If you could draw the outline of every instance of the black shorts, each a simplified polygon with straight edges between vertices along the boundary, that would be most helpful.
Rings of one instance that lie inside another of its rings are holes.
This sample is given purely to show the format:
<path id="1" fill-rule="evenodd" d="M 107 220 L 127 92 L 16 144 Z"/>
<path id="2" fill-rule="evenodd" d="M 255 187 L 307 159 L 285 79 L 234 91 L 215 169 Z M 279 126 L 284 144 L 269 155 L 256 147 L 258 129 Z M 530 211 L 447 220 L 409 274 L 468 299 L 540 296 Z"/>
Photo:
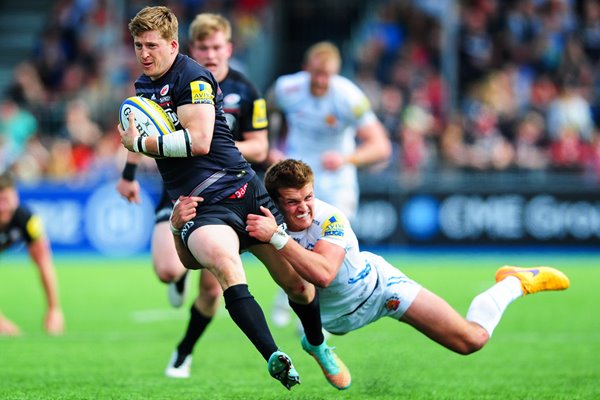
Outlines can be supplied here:
<path id="1" fill-rule="evenodd" d="M 173 207 L 173 203 L 169 197 L 167 191 L 163 188 L 160 200 L 155 209 L 155 224 L 168 221 L 169 222 Z"/>
<path id="2" fill-rule="evenodd" d="M 235 231 L 240 241 L 240 253 L 253 245 L 264 243 L 248 235 L 246 229 L 246 221 L 248 214 L 264 215 L 260 210 L 260 206 L 268 208 L 275 218 L 278 225 L 284 222 L 282 215 L 267 192 L 261 180 L 255 176 L 248 184 L 244 194 L 240 198 L 233 196 L 222 200 L 214 204 L 200 204 L 197 209 L 197 214 L 195 218 L 187 223 L 182 230 L 182 237 L 186 246 L 190 235 L 194 230 L 202 226 L 209 225 L 230 225 Z"/>

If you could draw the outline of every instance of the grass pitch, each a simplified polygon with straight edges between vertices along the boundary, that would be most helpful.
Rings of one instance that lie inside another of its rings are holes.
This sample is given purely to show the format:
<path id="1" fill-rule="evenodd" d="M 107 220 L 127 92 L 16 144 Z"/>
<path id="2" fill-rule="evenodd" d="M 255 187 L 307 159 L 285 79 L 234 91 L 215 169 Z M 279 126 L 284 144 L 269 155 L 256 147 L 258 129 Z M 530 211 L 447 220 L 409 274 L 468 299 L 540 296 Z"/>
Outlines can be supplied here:
<path id="1" fill-rule="evenodd" d="M 315 362 L 301 350 L 295 326 L 271 329 L 279 346 L 291 356 L 303 382 L 289 392 L 269 375 L 264 361 L 231 320 L 223 306 L 195 350 L 191 380 L 173 380 L 163 376 L 164 367 L 186 325 L 192 295 L 182 309 L 170 309 L 166 297 L 166 287 L 155 278 L 148 257 L 123 260 L 83 257 L 79 259 L 57 256 L 55 260 L 68 331 L 62 337 L 49 337 L 42 332 L 42 321 L 45 304 L 36 270 L 24 256 L 0 257 L 0 310 L 22 328 L 23 336 L 16 338 L 0 337 L 0 399 L 418 399 L 600 399 L 600 320 L 598 316 L 600 271 L 600 254 L 491 254 L 449 253 L 415 254 L 386 254 L 387 259 L 417 281 L 440 295 L 464 315 L 473 297 L 493 284 L 495 269 L 506 263 L 527 266 L 545 263 L 561 269 L 571 278 L 571 288 L 564 292 L 541 293 L 518 300 L 510 306 L 488 345 L 478 353 L 464 357 L 450 352 L 403 324 L 387 319 L 341 337 L 333 337 L 328 340 L 352 371 L 353 383 L 350 389 L 340 393 L 326 382 Z M 247 274 L 252 292 L 268 315 L 276 287 L 259 263 L 247 257 Z"/>

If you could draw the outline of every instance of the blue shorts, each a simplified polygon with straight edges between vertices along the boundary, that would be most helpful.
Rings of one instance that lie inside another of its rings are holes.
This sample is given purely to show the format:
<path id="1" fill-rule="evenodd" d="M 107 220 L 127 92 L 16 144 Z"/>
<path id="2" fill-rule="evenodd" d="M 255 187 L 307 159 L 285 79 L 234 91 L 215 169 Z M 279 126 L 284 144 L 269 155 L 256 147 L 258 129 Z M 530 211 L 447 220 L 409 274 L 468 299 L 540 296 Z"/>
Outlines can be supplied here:
<path id="1" fill-rule="evenodd" d="M 264 243 L 248 235 L 246 228 L 246 221 L 249 214 L 263 215 L 260 206 L 268 208 L 275 218 L 278 224 L 284 223 L 283 217 L 277 208 L 274 202 L 266 190 L 261 180 L 255 176 L 247 185 L 244 190 L 236 190 L 237 196 L 233 194 L 229 197 L 222 200 L 214 204 L 200 204 L 197 209 L 197 214 L 195 218 L 187 223 L 182 230 L 182 238 L 187 247 L 188 238 L 192 232 L 202 226 L 209 225 L 230 225 L 235 231 L 240 241 L 240 252 L 242 252 L 251 246 Z"/>

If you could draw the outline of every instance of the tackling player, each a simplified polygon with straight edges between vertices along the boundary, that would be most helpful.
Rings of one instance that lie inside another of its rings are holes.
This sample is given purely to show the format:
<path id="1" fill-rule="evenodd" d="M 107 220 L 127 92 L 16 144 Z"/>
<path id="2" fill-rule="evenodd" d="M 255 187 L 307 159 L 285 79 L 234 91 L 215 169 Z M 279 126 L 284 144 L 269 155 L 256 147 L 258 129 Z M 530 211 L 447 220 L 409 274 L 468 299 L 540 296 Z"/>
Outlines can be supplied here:
<path id="1" fill-rule="evenodd" d="M 569 288 L 569 279 L 560 271 L 547 267 L 523 268 L 504 266 L 496 272 L 496 284 L 473 299 L 465 318 L 459 315 L 446 301 L 421 286 L 377 255 L 360 250 L 357 239 L 344 213 L 327 203 L 315 198 L 313 185 L 314 176 L 310 167 L 301 161 L 289 159 L 272 166 L 266 173 L 265 186 L 283 214 L 288 230 L 282 231 L 268 209 L 262 208 L 264 215 L 248 215 L 247 230 L 251 236 L 265 242 L 276 243 L 279 251 L 302 277 L 315 285 L 320 293 L 323 327 L 332 334 L 345 334 L 384 317 L 390 317 L 409 324 L 433 340 L 451 350 L 461 354 L 470 354 L 480 349 L 488 342 L 504 311 L 514 300 L 525 295 L 548 290 L 563 290 Z"/>
<path id="2" fill-rule="evenodd" d="M 47 308 L 44 320 L 44 327 L 47 333 L 54 335 L 62 335 L 64 328 L 64 318 L 59 300 L 57 279 L 52 260 L 51 249 L 45 236 L 41 219 L 25 206 L 20 204 L 19 197 L 13 180 L 9 173 L 0 174 L 0 252 L 23 240 L 26 244 L 29 254 L 39 271 L 46 298 Z M 15 336 L 20 334 L 19 327 L 0 313 L 0 335 L 6 335 Z"/>

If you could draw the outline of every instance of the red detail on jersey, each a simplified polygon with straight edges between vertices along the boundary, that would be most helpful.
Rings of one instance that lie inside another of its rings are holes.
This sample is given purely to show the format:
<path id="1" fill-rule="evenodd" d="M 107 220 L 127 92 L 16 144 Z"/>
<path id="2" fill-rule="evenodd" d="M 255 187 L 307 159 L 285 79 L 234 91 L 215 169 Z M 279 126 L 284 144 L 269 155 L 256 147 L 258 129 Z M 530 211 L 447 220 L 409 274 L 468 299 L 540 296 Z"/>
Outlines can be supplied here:
<path id="1" fill-rule="evenodd" d="M 248 184 L 247 182 L 246 184 L 245 184 L 231 195 L 230 194 L 229 198 L 234 199 L 235 198 L 240 199 L 244 197 L 247 190 Z"/>

